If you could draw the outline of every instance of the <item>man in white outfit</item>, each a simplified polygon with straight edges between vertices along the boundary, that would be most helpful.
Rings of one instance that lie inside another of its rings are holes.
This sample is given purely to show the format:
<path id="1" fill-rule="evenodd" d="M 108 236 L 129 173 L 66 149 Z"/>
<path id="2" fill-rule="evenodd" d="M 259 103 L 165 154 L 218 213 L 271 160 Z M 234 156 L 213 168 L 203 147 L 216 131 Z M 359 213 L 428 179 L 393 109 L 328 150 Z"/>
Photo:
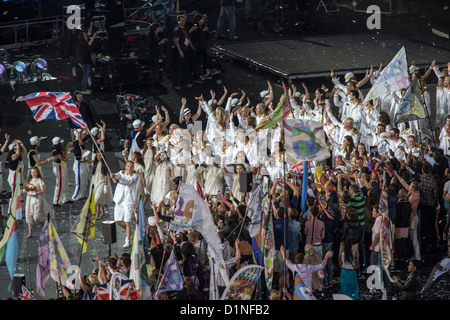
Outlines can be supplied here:
<path id="1" fill-rule="evenodd" d="M 111 174 L 111 178 L 117 185 L 113 199 L 115 203 L 114 216 L 115 222 L 121 227 L 126 230 L 126 239 L 123 247 L 130 247 L 131 228 L 131 224 L 136 202 L 136 187 L 139 176 L 134 170 L 134 163 L 131 161 L 127 161 L 125 170 L 119 172 L 115 174 Z"/>

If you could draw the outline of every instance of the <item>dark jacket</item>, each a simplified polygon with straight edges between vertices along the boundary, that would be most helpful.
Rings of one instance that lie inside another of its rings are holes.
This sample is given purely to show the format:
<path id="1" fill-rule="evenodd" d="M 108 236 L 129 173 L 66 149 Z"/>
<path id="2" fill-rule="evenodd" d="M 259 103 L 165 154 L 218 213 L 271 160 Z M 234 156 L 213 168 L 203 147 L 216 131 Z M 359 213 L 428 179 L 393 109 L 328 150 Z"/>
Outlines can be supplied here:
<path id="1" fill-rule="evenodd" d="M 411 273 L 409 274 L 404 284 L 401 283 L 400 280 L 396 282 L 395 283 L 401 291 L 402 292 L 401 299 L 402 300 L 415 300 L 417 299 L 419 294 L 422 287 L 419 272 L 415 271 L 417 272 Z"/>
<path id="2" fill-rule="evenodd" d="M 396 228 L 404 228 L 409 227 L 410 223 L 411 207 L 411 205 L 409 201 L 398 201 L 396 207 L 396 214 L 394 223 Z"/>

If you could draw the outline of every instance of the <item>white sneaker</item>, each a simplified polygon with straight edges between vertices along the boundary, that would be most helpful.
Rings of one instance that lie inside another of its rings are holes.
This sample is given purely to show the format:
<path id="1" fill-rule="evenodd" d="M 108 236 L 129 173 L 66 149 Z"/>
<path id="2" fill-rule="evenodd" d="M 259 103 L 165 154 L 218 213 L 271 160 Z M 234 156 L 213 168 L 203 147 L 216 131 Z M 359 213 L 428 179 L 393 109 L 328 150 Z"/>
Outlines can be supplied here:
<path id="1" fill-rule="evenodd" d="M 124 243 L 123 248 L 131 247 L 130 246 L 130 240 L 125 240 L 125 245 Z"/>

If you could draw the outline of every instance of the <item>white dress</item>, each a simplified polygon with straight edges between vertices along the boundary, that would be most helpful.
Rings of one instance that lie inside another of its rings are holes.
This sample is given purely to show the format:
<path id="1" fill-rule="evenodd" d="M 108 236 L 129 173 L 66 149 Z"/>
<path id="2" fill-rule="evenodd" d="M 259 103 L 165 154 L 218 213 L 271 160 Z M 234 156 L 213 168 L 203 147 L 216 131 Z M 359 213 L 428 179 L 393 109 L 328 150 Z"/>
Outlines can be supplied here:
<path id="1" fill-rule="evenodd" d="M 28 191 L 26 201 L 25 207 L 26 213 L 26 222 L 29 224 L 44 222 L 47 218 L 47 214 L 54 215 L 53 208 L 47 203 L 44 192 L 35 196 L 31 195 L 32 191 Z M 44 181 L 39 178 L 32 178 L 29 183 L 36 187 L 36 192 L 41 191 L 43 186 L 45 186 Z"/>
<path id="2" fill-rule="evenodd" d="M 143 158 L 145 166 L 144 175 L 146 183 L 146 189 L 150 194 L 151 192 L 151 188 L 156 168 L 156 163 L 153 158 L 154 157 L 153 150 L 148 148 L 143 156 Z"/>
<path id="3" fill-rule="evenodd" d="M 140 199 L 144 200 L 145 197 L 144 184 L 142 180 L 142 174 L 146 173 L 145 172 L 145 167 L 140 164 L 136 162 L 134 165 L 134 169 L 138 175 L 140 177 L 139 178 L 136 185 L 136 204 L 139 204 Z"/>
<path id="4" fill-rule="evenodd" d="M 111 182 L 109 177 L 107 177 L 107 181 L 106 185 L 107 193 L 104 192 L 105 180 L 105 176 L 102 174 L 101 169 L 104 162 L 98 162 L 96 169 L 91 181 L 91 188 L 93 184 L 94 190 L 95 205 L 101 205 L 105 206 L 113 202 L 113 194 L 112 189 Z"/>
<path id="5" fill-rule="evenodd" d="M 172 178 L 171 174 L 171 170 L 173 170 L 173 165 L 169 160 L 165 160 L 158 164 L 156 168 L 152 186 L 151 191 L 151 201 L 154 201 L 157 205 L 163 200 L 165 196 L 171 189 Z"/>
<path id="6" fill-rule="evenodd" d="M 207 177 L 205 183 L 204 189 L 204 193 L 210 195 L 217 195 L 219 191 L 222 195 L 224 192 L 224 173 L 222 168 L 220 167 L 215 166 L 211 165 L 212 166 L 208 166 L 208 170 Z"/>
<path id="7" fill-rule="evenodd" d="M 204 170 L 205 169 L 201 166 L 197 166 L 193 164 L 190 164 L 186 165 L 186 181 L 185 183 L 195 187 L 193 188 L 197 190 L 197 183 L 201 185 L 201 174 Z"/>

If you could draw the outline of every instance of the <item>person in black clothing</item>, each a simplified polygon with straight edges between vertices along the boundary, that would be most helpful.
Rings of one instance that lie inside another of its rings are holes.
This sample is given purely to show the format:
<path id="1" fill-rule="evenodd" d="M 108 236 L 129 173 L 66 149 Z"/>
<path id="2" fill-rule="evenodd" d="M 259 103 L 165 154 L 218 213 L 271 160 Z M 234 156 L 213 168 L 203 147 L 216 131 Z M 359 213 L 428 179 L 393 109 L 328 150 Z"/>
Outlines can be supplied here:
<path id="1" fill-rule="evenodd" d="M 197 51 L 193 54 L 192 70 L 191 70 L 193 78 L 196 83 L 203 83 L 204 78 L 204 75 L 202 80 L 201 76 L 206 74 L 206 70 L 212 68 L 209 56 L 207 51 L 208 47 L 209 37 L 209 30 L 207 24 L 206 25 L 207 15 L 205 14 L 201 15 L 199 14 L 194 17 L 194 25 L 190 31 L 190 36 L 193 44 Z"/>
<path id="2" fill-rule="evenodd" d="M 418 269 L 420 262 L 415 259 L 410 259 L 408 266 L 408 270 L 409 274 L 404 284 L 400 282 L 399 278 L 396 276 L 393 277 L 394 282 L 402 293 L 401 300 L 416 300 L 422 287 L 420 276 Z"/>
<path id="3" fill-rule="evenodd" d="M 190 58 L 192 51 L 196 50 L 192 43 L 189 33 L 186 27 L 185 28 L 186 19 L 185 15 L 178 15 L 177 18 L 178 25 L 175 28 L 173 32 L 173 41 L 175 46 L 176 52 L 174 53 L 175 63 L 174 80 L 173 78 L 174 90 L 181 90 L 181 85 L 189 88 L 193 86 L 190 82 Z"/>
<path id="4" fill-rule="evenodd" d="M 160 39 L 161 26 L 159 22 L 154 22 L 148 29 L 148 34 L 147 32 L 146 40 L 149 51 L 149 57 L 150 77 L 149 82 L 150 86 L 150 90 L 157 90 L 158 80 L 159 60 L 161 56 L 161 46 L 167 42 L 167 38 Z"/>
<path id="5" fill-rule="evenodd" d="M 79 91 L 75 91 L 74 96 L 74 101 L 77 106 L 80 113 L 82 117 L 90 129 L 91 128 L 96 126 L 96 118 L 94 113 L 90 106 L 90 105 L 83 101 L 83 93 Z M 71 129 L 75 129 L 79 127 L 75 125 L 69 117 L 68 121 L 70 130 Z"/>
<path id="6" fill-rule="evenodd" d="M 91 47 L 95 38 L 97 34 L 96 32 L 90 40 L 89 37 L 91 36 L 93 27 L 93 22 L 91 22 L 89 27 L 88 32 L 81 32 L 78 37 L 79 41 L 78 50 L 79 61 L 81 65 L 83 74 L 82 79 L 82 89 L 83 93 L 90 94 L 92 90 L 88 90 L 88 80 L 90 75 L 92 63 L 91 51 Z"/>

